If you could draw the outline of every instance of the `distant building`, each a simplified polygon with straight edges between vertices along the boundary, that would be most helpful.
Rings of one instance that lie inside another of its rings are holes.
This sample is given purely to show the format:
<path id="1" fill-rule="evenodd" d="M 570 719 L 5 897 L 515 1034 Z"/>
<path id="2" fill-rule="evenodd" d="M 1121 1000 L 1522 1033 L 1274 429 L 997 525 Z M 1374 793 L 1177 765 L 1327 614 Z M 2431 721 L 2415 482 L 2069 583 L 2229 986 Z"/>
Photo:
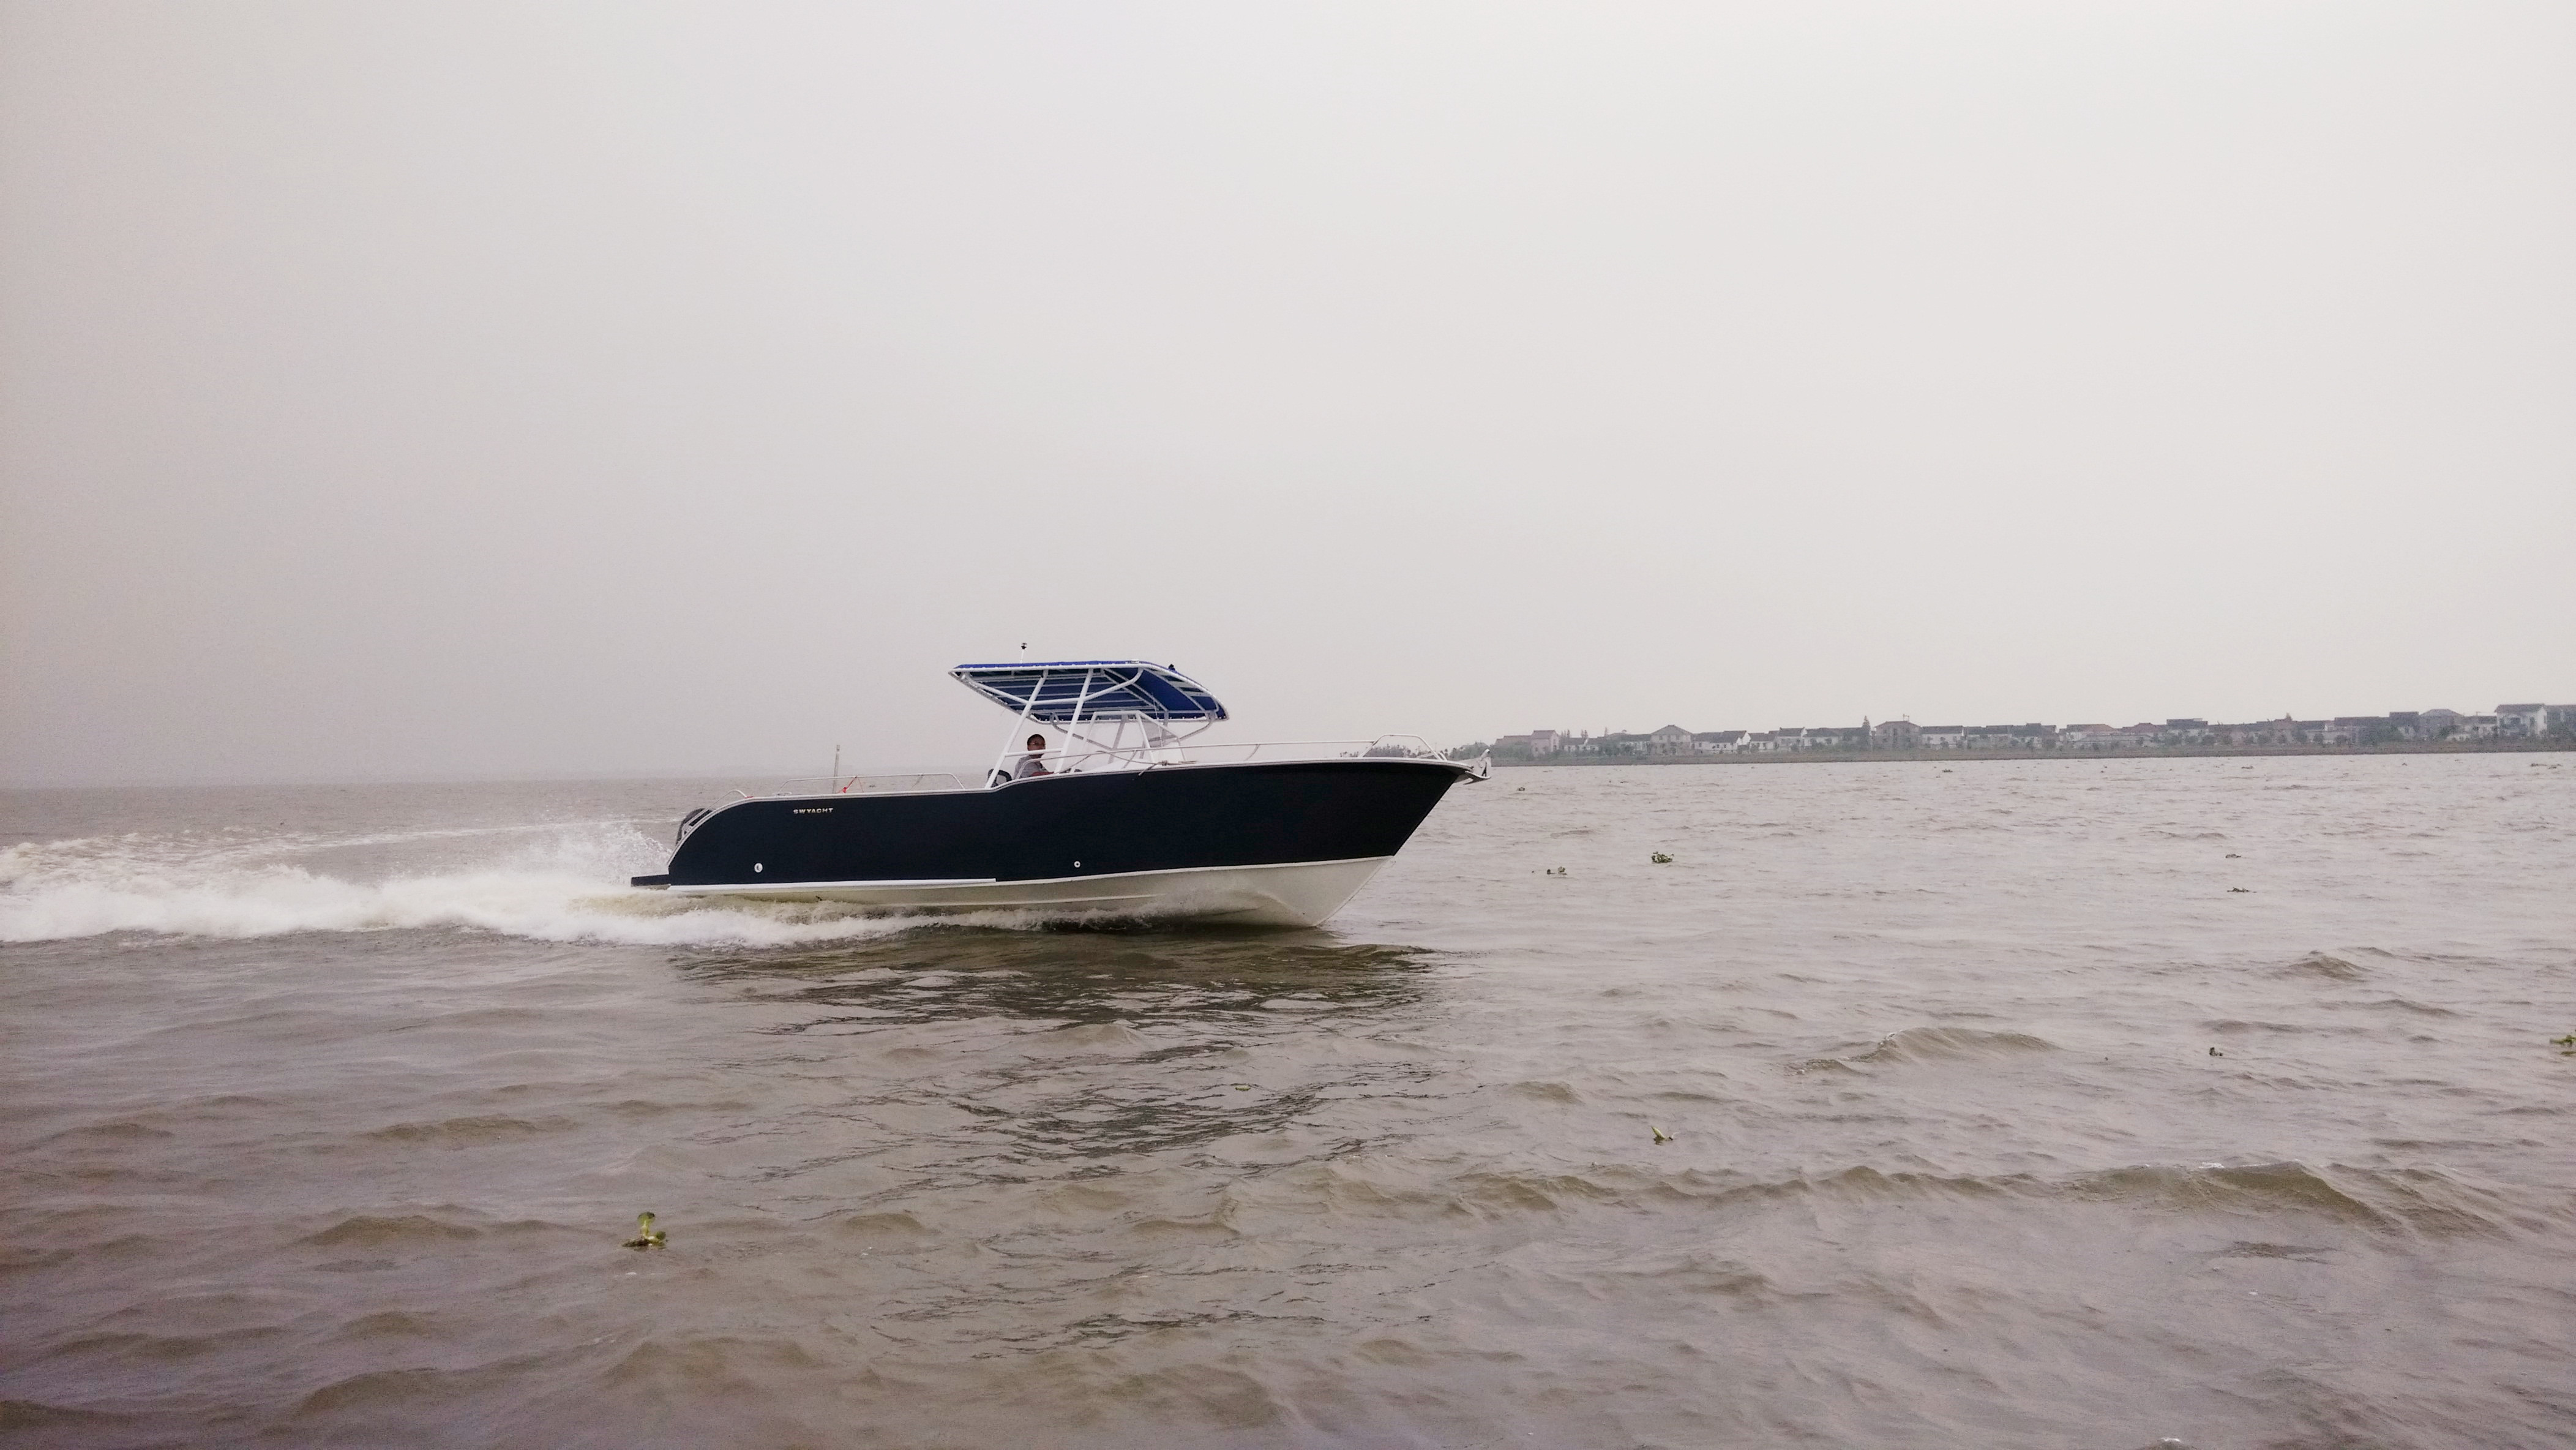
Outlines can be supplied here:
<path id="1" fill-rule="evenodd" d="M 2061 749 L 2098 750 L 2127 747 L 2140 743 L 2141 737 L 2135 729 L 2124 731 L 2100 722 L 2062 727 L 2058 734 L 2058 743 Z"/>
<path id="2" fill-rule="evenodd" d="M 1657 755 L 1680 755 L 1694 753 L 1696 747 L 1694 734 L 1682 726 L 1669 724 L 1650 733 L 1647 737 L 1647 753 Z"/>
<path id="3" fill-rule="evenodd" d="M 1741 730 L 1699 732 L 1694 735 L 1694 748 L 1701 753 L 1731 753 L 1742 749 L 1749 732 Z"/>
<path id="4" fill-rule="evenodd" d="M 2537 737 L 2545 732 L 2549 706 L 2538 703 L 2522 704 L 2501 704 L 2495 709 L 2496 734 L 2503 737 L 2520 738 Z"/>
<path id="5" fill-rule="evenodd" d="M 1492 743 L 1492 749 L 1500 756 L 1540 759 L 1571 752 L 1576 744 L 1574 737 L 1556 730 L 1537 730 L 1523 734 L 1498 735 Z"/>
<path id="6" fill-rule="evenodd" d="M 1966 734 L 1966 727 L 1957 725 L 1917 726 L 1916 735 L 1918 747 L 1932 749 L 1955 749 L 1963 747 Z"/>
<path id="7" fill-rule="evenodd" d="M 1918 747 L 1919 729 L 1911 720 L 1898 719 L 1879 722 L 1870 732 L 1870 743 L 1875 749 L 1912 749 Z"/>
<path id="8" fill-rule="evenodd" d="M 2213 737 L 2227 744 L 2238 746 L 2258 746 L 2289 745 L 2297 743 L 2296 722 L 2286 716 L 2277 720 L 2215 726 L 2212 730 Z"/>

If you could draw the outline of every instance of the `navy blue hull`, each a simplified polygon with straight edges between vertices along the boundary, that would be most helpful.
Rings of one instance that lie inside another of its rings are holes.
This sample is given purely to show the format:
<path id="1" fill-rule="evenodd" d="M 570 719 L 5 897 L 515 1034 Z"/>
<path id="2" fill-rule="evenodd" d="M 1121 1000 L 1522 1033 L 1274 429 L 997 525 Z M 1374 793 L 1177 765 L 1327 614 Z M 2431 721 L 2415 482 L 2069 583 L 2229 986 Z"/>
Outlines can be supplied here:
<path id="1" fill-rule="evenodd" d="M 1359 759 L 1174 768 L 1040 777 L 985 791 L 751 799 L 719 809 L 688 835 L 671 860 L 667 881 L 638 877 L 638 885 L 789 887 L 802 883 L 926 881 L 1025 881 L 1129 873 L 1381 858 L 1394 855 L 1448 790 L 1470 772 L 1439 762 Z"/>

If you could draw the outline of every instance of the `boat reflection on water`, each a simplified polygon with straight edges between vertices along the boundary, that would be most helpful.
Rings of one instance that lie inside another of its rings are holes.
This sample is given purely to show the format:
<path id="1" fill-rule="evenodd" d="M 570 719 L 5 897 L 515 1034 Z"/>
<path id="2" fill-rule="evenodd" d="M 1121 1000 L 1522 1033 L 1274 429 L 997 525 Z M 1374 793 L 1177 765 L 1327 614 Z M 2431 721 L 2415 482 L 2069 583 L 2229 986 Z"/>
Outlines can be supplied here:
<path id="1" fill-rule="evenodd" d="M 1409 947 L 1342 943 L 1322 933 L 1211 933 L 1164 930 L 1026 932 L 943 928 L 829 950 L 695 954 L 678 963 L 690 978 L 724 987 L 768 1018 L 764 1033 L 801 1043 L 777 1066 L 813 1084 L 831 1083 L 843 1106 L 816 1111 L 835 1118 L 926 1111 L 959 1114 L 934 1155 L 913 1168 L 933 1180 L 1013 1181 L 1099 1171 L 1127 1156 L 1297 1130 L 1331 1096 L 1407 1097 L 1436 1073 L 1416 1049 L 1374 1040 L 1411 1031 L 1427 997 L 1433 954 Z M 846 1123 L 828 1136 L 850 1152 L 865 1144 L 913 1158 L 909 1134 L 850 1133 Z"/>
<path id="2" fill-rule="evenodd" d="M 1387 1013 L 1418 1003 L 1431 954 L 1420 948 L 1342 942 L 1324 933 L 1214 933 L 1165 929 L 1027 931 L 943 928 L 896 938 L 790 951 L 773 948 L 694 952 L 677 963 L 693 979 L 722 982 L 769 1004 L 866 1009 L 864 1016 L 822 1016 L 770 1029 L 789 1032 L 826 1031 L 839 1024 L 880 1026 L 993 1016 L 1068 1024 L 1232 1021 L 1255 1011 L 1273 1017 Z"/>

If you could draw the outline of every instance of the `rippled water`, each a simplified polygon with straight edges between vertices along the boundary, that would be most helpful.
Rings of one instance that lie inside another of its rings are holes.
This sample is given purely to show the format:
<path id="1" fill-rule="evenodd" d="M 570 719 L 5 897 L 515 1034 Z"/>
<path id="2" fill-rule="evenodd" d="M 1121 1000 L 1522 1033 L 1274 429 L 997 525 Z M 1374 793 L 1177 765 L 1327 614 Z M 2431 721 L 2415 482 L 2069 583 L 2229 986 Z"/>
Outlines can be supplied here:
<path id="1" fill-rule="evenodd" d="M 2546 1040 L 2576 1028 L 2576 755 L 1521 770 L 1454 793 L 1402 859 L 1326 930 L 1283 934 L 874 923 L 808 911 L 688 910 L 612 883 L 657 865 L 671 818 L 718 791 L 685 785 L 15 793 L 0 800 L 0 1221 L 0 1429 L 28 1445 L 1603 1446 L 2535 1446 L 2576 1441 L 2576 1062 Z M 660 1213 L 666 1250 L 622 1250 L 638 1209 Z"/>

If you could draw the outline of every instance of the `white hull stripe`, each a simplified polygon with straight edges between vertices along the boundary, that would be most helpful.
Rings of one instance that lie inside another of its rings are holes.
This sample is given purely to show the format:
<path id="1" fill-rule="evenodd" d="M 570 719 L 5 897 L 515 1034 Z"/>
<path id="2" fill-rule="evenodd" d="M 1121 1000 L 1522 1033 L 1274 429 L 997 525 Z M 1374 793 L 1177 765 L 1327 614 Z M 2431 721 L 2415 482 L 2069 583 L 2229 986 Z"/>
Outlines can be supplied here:
<path id="1" fill-rule="evenodd" d="M 673 895 L 747 894 L 776 897 L 808 892 L 843 890 L 907 890 L 1001 886 L 1014 888 L 1072 884 L 1089 884 L 1224 872 L 1272 871 L 1389 861 L 1392 856 L 1248 865 L 1169 868 L 1133 872 L 1092 874 L 1051 878 L 1026 878 L 1004 882 L 994 878 L 911 879 L 863 881 L 804 881 L 755 884 L 673 886 L 666 889 Z"/>

